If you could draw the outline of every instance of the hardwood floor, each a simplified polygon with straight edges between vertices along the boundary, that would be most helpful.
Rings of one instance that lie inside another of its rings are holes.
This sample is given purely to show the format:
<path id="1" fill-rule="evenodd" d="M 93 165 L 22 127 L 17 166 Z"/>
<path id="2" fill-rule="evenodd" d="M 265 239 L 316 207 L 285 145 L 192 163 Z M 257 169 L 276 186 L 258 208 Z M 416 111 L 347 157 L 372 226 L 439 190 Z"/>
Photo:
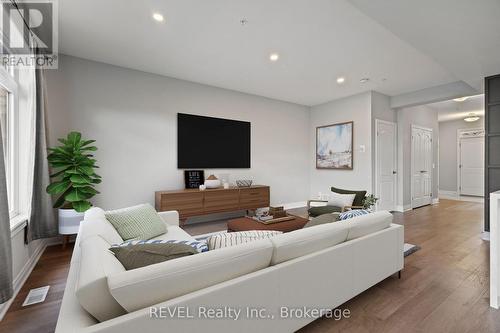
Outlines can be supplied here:
<path id="1" fill-rule="evenodd" d="M 63 250 L 61 245 L 57 245 L 48 247 L 43 254 L 26 282 L 15 299 L 4 318 L 0 323 L 0 332 L 53 332 L 55 329 L 58 315 L 66 283 L 73 246 L 72 243 Z M 46 286 L 51 285 L 45 302 L 24 307 L 22 305 L 30 289 Z"/>
<path id="2" fill-rule="evenodd" d="M 339 320 L 321 318 L 301 329 L 300 332 L 441 332 L 500 332 L 500 311 L 489 309 L 489 283 L 488 276 L 489 244 L 480 239 L 483 209 L 481 203 L 444 200 L 437 205 L 424 207 L 403 214 L 395 213 L 395 222 L 405 226 L 405 242 L 422 246 L 420 250 L 406 258 L 402 278 L 390 277 L 339 307 L 350 310 L 352 317 Z M 47 249 L 4 319 L 0 324 L 0 332 L 52 332 L 55 326 L 69 266 L 71 247 L 63 251 L 59 245 Z M 52 286 L 44 303 L 22 308 L 21 305 L 30 288 L 40 287 L 48 284 Z M 185 227 L 191 234 L 198 234 L 221 230 L 225 225 L 219 222 L 210 225 Z"/>
<path id="3" fill-rule="evenodd" d="M 500 332 L 500 311 L 489 309 L 489 244 L 479 239 L 482 228 L 482 205 L 478 203 L 444 200 L 440 204 L 421 208 L 403 214 L 395 213 L 395 222 L 405 226 L 405 242 L 420 245 L 422 249 L 405 258 L 405 265 L 401 281 L 394 277 L 390 277 L 344 304 L 340 308 L 350 310 L 352 317 L 338 321 L 322 318 L 301 329 L 300 332 L 461 332 Z"/>

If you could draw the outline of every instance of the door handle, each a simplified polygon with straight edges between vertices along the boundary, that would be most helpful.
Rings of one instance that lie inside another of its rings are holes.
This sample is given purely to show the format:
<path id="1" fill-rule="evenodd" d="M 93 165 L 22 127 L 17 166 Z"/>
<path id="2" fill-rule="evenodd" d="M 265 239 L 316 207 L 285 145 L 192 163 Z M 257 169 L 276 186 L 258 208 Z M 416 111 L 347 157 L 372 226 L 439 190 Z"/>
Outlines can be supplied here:
<path id="1" fill-rule="evenodd" d="M 420 173 L 426 173 L 428 171 L 424 170 L 420 170 Z"/>
<path id="2" fill-rule="evenodd" d="M 392 174 L 397 174 L 397 172 L 396 171 L 392 171 Z"/>

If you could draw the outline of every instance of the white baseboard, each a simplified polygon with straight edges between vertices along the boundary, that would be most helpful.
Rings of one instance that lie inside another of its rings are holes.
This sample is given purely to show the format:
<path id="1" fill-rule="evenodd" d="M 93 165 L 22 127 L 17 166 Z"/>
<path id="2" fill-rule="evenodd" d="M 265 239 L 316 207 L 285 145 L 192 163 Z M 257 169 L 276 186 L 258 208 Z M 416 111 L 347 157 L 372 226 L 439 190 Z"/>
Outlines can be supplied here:
<path id="1" fill-rule="evenodd" d="M 453 199 L 455 200 L 459 198 L 458 192 L 457 191 L 453 191 L 439 190 L 439 198 L 448 199 Z"/>
<path id="2" fill-rule="evenodd" d="M 398 205 L 395 207 L 395 211 L 400 212 L 404 212 L 412 210 L 411 204 L 409 205 Z"/>
<path id="3" fill-rule="evenodd" d="M 439 198 L 432 198 L 432 200 L 431 204 L 434 205 L 439 203 Z"/>
<path id="4" fill-rule="evenodd" d="M 7 312 L 10 306 L 19 292 L 34 268 L 47 246 L 48 242 L 47 240 L 42 240 L 39 246 L 34 250 L 33 254 L 30 258 L 25 264 L 17 276 L 13 279 L 13 286 L 14 292 L 12 298 L 6 302 L 0 305 L 0 322 Z"/>
<path id="5" fill-rule="evenodd" d="M 302 208 L 307 206 L 307 202 L 306 201 L 303 201 L 299 202 L 288 203 L 277 205 L 279 206 L 283 206 L 285 210 L 293 209 L 298 208 Z"/>

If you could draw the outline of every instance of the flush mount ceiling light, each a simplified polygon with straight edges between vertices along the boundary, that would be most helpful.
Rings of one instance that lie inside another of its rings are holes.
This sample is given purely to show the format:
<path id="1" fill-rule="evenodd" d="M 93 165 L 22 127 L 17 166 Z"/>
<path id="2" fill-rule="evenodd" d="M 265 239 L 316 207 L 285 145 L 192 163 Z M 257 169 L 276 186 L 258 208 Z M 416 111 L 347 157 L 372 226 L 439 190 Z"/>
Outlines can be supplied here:
<path id="1" fill-rule="evenodd" d="M 269 57 L 270 61 L 275 62 L 279 59 L 279 54 L 277 53 L 271 53 Z"/>
<path id="2" fill-rule="evenodd" d="M 469 97 L 467 95 L 466 97 L 462 97 L 453 99 L 453 101 L 458 102 L 462 102 L 466 101 Z"/>
<path id="3" fill-rule="evenodd" d="M 163 22 L 164 20 L 164 18 L 162 14 L 158 13 L 153 13 L 152 17 L 154 17 L 152 18 L 158 22 Z"/>
<path id="4" fill-rule="evenodd" d="M 469 114 L 465 119 L 464 117 L 464 121 L 469 122 L 474 122 L 480 119 L 481 118 L 474 113 L 469 113 Z"/>
<path id="5" fill-rule="evenodd" d="M 343 77 L 338 77 L 336 80 L 337 84 L 341 84 L 345 83 L 345 78 Z"/>
<path id="6" fill-rule="evenodd" d="M 366 83 L 370 81 L 370 78 L 365 77 L 365 78 L 360 79 L 360 83 Z"/>

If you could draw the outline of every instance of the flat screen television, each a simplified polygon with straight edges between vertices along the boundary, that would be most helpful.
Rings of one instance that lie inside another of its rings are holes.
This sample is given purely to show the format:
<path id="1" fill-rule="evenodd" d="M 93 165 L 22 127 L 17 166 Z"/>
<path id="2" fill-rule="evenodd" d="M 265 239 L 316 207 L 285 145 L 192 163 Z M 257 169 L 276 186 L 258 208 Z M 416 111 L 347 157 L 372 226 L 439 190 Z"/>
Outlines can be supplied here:
<path id="1" fill-rule="evenodd" d="M 251 123 L 248 122 L 194 115 L 178 113 L 177 124 L 178 122 L 178 168 L 183 169 L 200 168 L 204 169 L 213 168 L 250 168 L 251 130 Z"/>

